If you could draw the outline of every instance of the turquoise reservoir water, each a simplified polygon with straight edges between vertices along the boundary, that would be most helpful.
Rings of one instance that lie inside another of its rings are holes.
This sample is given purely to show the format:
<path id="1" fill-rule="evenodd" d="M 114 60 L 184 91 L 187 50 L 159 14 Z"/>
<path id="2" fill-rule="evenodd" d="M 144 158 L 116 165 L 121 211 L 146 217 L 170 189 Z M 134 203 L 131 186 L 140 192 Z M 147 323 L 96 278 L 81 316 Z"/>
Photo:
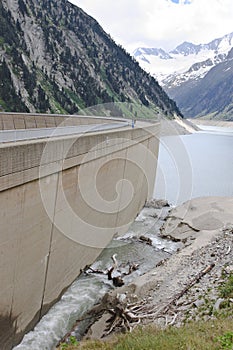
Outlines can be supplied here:
<path id="1" fill-rule="evenodd" d="M 157 198 L 164 198 L 174 205 L 179 204 L 189 199 L 204 196 L 233 196 L 233 131 L 225 128 L 213 128 L 209 131 L 207 130 L 190 135 L 162 137 L 161 141 L 159 155 L 157 176 L 155 185 L 154 196 Z"/>

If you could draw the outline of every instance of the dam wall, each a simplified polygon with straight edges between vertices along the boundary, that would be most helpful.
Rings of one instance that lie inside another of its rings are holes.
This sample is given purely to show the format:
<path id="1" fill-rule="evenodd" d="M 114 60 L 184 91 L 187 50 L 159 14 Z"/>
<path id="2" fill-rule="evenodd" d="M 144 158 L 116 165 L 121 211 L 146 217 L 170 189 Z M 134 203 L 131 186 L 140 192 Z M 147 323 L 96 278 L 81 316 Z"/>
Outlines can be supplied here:
<path id="1" fill-rule="evenodd" d="M 0 339 L 1 349 L 7 350 L 19 343 L 25 333 L 33 328 L 39 320 L 77 277 L 85 266 L 92 263 L 115 235 L 119 235 L 126 231 L 147 200 L 152 196 L 155 177 L 159 143 L 159 124 L 138 123 L 134 129 L 129 127 L 86 134 L 0 144 L 0 277 L 1 281 L 0 298 Z"/>

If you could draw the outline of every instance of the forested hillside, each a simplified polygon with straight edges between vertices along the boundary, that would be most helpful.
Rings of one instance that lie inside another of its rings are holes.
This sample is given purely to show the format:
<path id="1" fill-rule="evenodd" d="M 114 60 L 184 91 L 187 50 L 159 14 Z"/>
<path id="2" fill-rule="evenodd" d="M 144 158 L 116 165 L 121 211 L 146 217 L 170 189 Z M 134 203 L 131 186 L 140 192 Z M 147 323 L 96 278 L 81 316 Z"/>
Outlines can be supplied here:
<path id="1" fill-rule="evenodd" d="M 122 48 L 116 45 L 109 35 L 105 33 L 98 23 L 79 8 L 64 0 L 2 0 L 0 4 L 0 104 L 3 111 L 15 111 L 63 113 L 77 113 L 81 110 L 90 106 L 114 102 L 134 103 L 149 107 L 158 112 L 162 112 L 169 116 L 180 113 L 177 107 L 158 84 L 155 79 L 141 69 L 136 61 Z M 114 115 L 124 115 L 125 111 L 116 105 L 115 110 L 110 111 Z"/>

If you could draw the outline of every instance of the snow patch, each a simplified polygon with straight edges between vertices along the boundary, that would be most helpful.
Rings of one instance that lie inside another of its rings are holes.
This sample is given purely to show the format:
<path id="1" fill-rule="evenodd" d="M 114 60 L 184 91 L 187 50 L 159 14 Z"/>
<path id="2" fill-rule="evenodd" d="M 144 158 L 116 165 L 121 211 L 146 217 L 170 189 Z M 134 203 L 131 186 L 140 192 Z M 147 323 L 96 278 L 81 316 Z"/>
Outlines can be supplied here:
<path id="1" fill-rule="evenodd" d="M 214 40 L 207 44 L 196 45 L 188 42 L 185 42 L 177 47 L 173 50 L 167 53 L 163 49 L 151 48 L 140 48 L 134 51 L 134 55 L 142 68 L 156 78 L 157 81 L 163 86 L 169 87 L 178 86 L 189 80 L 197 80 L 203 78 L 209 71 L 212 68 L 217 64 L 225 60 L 229 52 L 233 46 L 233 32 L 221 38 Z"/>

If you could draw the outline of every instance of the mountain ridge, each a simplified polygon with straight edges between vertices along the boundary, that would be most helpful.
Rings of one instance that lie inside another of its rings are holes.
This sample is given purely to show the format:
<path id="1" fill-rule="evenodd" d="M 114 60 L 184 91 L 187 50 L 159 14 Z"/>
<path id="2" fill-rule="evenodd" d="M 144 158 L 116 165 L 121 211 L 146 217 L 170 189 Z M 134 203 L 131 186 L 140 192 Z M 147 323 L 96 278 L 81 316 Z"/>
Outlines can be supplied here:
<path id="1" fill-rule="evenodd" d="M 233 120 L 233 86 L 232 82 L 233 80 L 233 48 L 232 48 L 224 61 L 218 64 L 208 71 L 204 78 L 196 82 L 195 84 L 191 81 L 176 88 L 170 90 L 170 95 L 177 100 L 179 106 L 184 113 L 190 117 L 203 116 L 208 116 L 211 118 L 220 119 Z"/>
<path id="2" fill-rule="evenodd" d="M 140 68 L 139 64 L 121 47 L 117 46 L 110 36 L 106 34 L 96 20 L 87 14 L 81 9 L 65 0 L 41 0 L 38 4 L 37 0 L 3 0 L 0 4 L 0 76 L 3 83 L 0 87 L 0 104 L 3 110 L 19 112 L 66 113 L 73 114 L 91 106 L 118 102 L 140 104 L 170 116 L 181 114 L 174 101 L 169 98 L 154 78 Z M 123 111 L 115 105 L 115 110 L 109 112 L 115 115 L 123 116 Z"/>
<path id="3" fill-rule="evenodd" d="M 155 52 L 163 53 L 163 56 L 159 57 L 163 60 L 169 60 L 167 66 L 171 64 L 171 60 L 178 60 L 180 55 L 186 57 L 192 55 L 196 55 L 189 61 L 183 61 L 181 66 L 176 71 L 172 66 L 171 73 L 184 73 L 190 68 L 192 64 L 199 63 L 200 61 L 199 53 L 202 52 L 201 58 L 206 58 L 201 61 L 204 61 L 211 58 L 212 59 L 218 56 L 224 59 L 230 50 L 233 45 L 233 32 L 225 35 L 223 37 L 215 39 L 206 44 L 194 44 L 190 42 L 186 41 L 175 47 L 177 48 L 168 51 L 168 52 L 160 48 L 150 48 L 140 47 L 133 51 L 133 55 L 140 63 L 141 55 L 147 60 L 150 65 L 143 66 L 144 69 L 157 78 L 160 83 L 163 83 L 164 74 L 166 76 L 170 75 L 168 74 L 165 68 L 160 66 L 158 61 L 156 61 L 157 66 L 155 67 L 153 66 L 154 62 L 147 56 L 159 56 Z M 157 72 L 161 73 L 162 80 L 160 77 L 160 74 Z"/>
<path id="4" fill-rule="evenodd" d="M 231 89 L 229 85 L 231 74 L 231 68 L 229 65 L 227 74 L 221 71 L 224 67 L 223 63 L 229 61 L 229 53 L 233 46 L 233 32 L 222 37 L 213 40 L 206 44 L 193 44 L 189 42 L 184 42 L 172 50 L 168 52 L 169 58 L 168 60 L 164 54 L 163 58 L 156 56 L 146 54 L 151 49 L 139 48 L 142 53 L 143 57 L 139 55 L 136 57 L 142 67 L 153 75 L 158 80 L 169 96 L 175 100 L 178 106 L 185 117 L 191 117 L 202 116 L 206 113 L 219 118 L 231 118 L 231 109 L 232 97 L 230 93 Z M 219 75 L 218 84 L 225 86 L 225 90 L 213 83 L 214 90 L 208 82 L 209 73 L 213 70 L 210 75 L 213 80 L 217 71 Z M 210 100 L 203 99 L 204 103 L 199 95 L 199 91 L 206 95 L 205 88 L 208 86 L 210 92 L 208 96 Z M 217 100 L 226 102 L 227 103 L 224 107 L 216 103 Z M 227 79 L 227 85 L 222 79 Z M 219 65 L 219 69 L 214 69 Z"/>

